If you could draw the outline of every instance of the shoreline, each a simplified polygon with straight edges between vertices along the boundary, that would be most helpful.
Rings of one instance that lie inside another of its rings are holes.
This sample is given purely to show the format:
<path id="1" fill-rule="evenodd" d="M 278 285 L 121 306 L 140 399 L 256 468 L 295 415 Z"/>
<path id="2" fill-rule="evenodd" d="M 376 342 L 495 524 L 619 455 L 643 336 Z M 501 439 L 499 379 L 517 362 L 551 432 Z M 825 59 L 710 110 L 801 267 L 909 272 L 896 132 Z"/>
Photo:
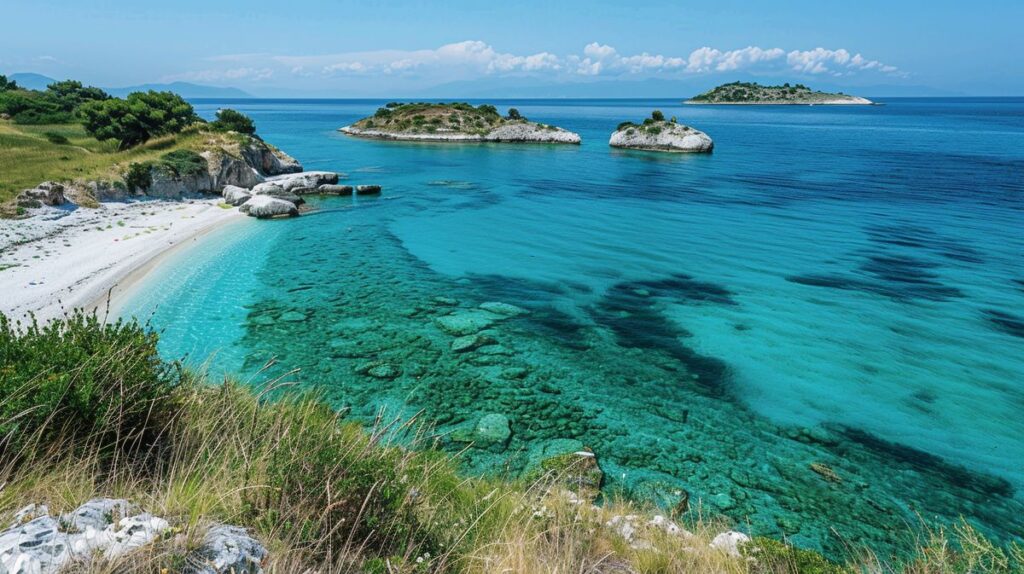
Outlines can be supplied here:
<path id="1" fill-rule="evenodd" d="M 862 106 L 867 106 L 880 105 L 877 103 L 866 99 L 862 101 L 832 100 L 812 102 L 796 102 L 778 101 L 756 102 L 709 102 L 686 100 L 682 102 L 685 105 L 711 106 L 715 105 L 738 106 L 765 106 L 769 105 L 786 106 L 811 106 L 820 105 L 837 106 L 841 105 Z"/>
<path id="2" fill-rule="evenodd" d="M 91 312 L 113 302 L 115 295 L 121 299 L 168 254 L 230 221 L 244 217 L 235 210 L 223 209 L 215 198 L 187 202 L 145 201 L 126 203 L 105 203 L 95 209 L 78 208 L 72 211 L 49 209 L 29 219 L 0 221 L 0 289 L 5 295 L 1 310 L 13 320 L 25 320 L 32 314 L 42 325 L 77 307 Z"/>

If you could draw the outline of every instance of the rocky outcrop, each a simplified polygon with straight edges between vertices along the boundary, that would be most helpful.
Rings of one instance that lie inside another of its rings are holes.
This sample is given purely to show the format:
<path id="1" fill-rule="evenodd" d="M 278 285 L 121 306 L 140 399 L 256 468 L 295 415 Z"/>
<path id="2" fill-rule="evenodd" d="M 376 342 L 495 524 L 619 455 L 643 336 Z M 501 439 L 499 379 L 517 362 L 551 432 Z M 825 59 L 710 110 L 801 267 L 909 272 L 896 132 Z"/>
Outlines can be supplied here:
<path id="1" fill-rule="evenodd" d="M 266 182 L 276 185 L 286 191 L 298 194 L 315 192 L 321 185 L 330 185 L 337 184 L 339 180 L 339 174 L 335 172 L 323 171 L 310 171 L 276 176 L 267 178 Z"/>
<path id="2" fill-rule="evenodd" d="M 732 557 L 737 558 L 741 557 L 741 546 L 751 541 L 749 536 L 741 532 L 735 531 L 728 531 L 716 535 L 710 544 L 710 547 L 720 550 Z"/>
<path id="3" fill-rule="evenodd" d="M 91 500 L 72 512 L 56 518 L 50 515 L 47 507 L 39 505 L 29 506 L 16 514 L 14 523 L 0 533 L 0 571 L 11 574 L 53 574 L 71 562 L 87 563 L 98 557 L 114 560 L 150 543 L 170 527 L 166 520 L 143 512 L 125 500 L 103 498 Z"/>
<path id="4" fill-rule="evenodd" d="M 303 204 L 304 200 L 293 192 L 286 190 L 276 183 L 270 182 L 264 182 L 253 187 L 251 191 L 251 195 L 256 196 L 266 196 L 290 202 L 297 206 Z"/>
<path id="5" fill-rule="evenodd" d="M 371 195 L 377 195 L 381 194 L 382 190 L 381 186 L 377 185 L 360 185 L 355 187 L 355 191 L 356 195 L 364 196 Z"/>
<path id="6" fill-rule="evenodd" d="M 317 187 L 317 193 L 323 195 L 334 195 L 338 196 L 351 195 L 354 190 L 352 186 L 346 185 L 324 184 Z"/>
<path id="7" fill-rule="evenodd" d="M 564 129 L 532 122 L 523 121 L 503 124 L 486 133 L 469 133 L 452 130 L 440 129 L 432 133 L 418 133 L 391 131 L 353 126 L 347 126 L 338 130 L 352 136 L 373 139 L 405 141 L 453 142 L 508 143 L 536 143 L 581 144 L 581 139 L 579 135 Z"/>
<path id="8" fill-rule="evenodd" d="M 253 217 L 260 218 L 289 217 L 298 215 L 298 208 L 294 203 L 266 195 L 255 195 L 239 207 L 241 212 Z"/>
<path id="9" fill-rule="evenodd" d="M 255 169 L 260 173 L 269 176 L 301 172 L 303 168 L 299 162 L 287 154 L 267 144 L 261 140 L 254 140 L 240 147 L 240 154 L 247 164 Z"/>
<path id="10" fill-rule="evenodd" d="M 685 153 L 703 153 L 712 152 L 714 145 L 712 140 L 706 133 L 684 125 L 666 121 L 647 122 L 642 125 L 628 124 L 622 126 L 612 134 L 609 143 L 611 147 L 654 151 Z"/>

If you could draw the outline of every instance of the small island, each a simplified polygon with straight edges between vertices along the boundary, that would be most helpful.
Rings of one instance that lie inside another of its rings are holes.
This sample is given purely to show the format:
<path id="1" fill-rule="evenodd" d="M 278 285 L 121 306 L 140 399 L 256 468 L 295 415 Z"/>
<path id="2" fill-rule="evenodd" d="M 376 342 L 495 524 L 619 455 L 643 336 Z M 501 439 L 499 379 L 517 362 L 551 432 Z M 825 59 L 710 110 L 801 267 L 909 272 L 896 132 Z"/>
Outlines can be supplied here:
<path id="1" fill-rule="evenodd" d="M 362 119 L 338 130 L 350 136 L 387 140 L 445 142 L 553 143 L 564 144 L 578 144 L 582 141 L 578 134 L 553 126 L 530 121 L 523 117 L 516 108 L 510 108 L 506 116 L 502 116 L 494 106 L 485 104 L 476 106 L 465 103 L 404 103 L 392 102 L 377 110 L 373 116 Z"/>
<path id="2" fill-rule="evenodd" d="M 750 105 L 873 105 L 874 102 L 864 98 L 840 93 L 830 93 L 814 90 L 802 84 L 791 85 L 787 83 L 780 86 L 765 86 L 757 83 L 741 82 L 725 84 L 691 98 L 683 103 L 694 105 L 705 104 Z"/>
<path id="3" fill-rule="evenodd" d="M 639 125 L 629 121 L 620 123 L 608 142 L 610 146 L 618 148 L 681 153 L 703 153 L 712 152 L 714 145 L 712 139 L 706 134 L 689 126 L 679 124 L 675 117 L 666 121 L 662 112 L 656 110 Z"/>

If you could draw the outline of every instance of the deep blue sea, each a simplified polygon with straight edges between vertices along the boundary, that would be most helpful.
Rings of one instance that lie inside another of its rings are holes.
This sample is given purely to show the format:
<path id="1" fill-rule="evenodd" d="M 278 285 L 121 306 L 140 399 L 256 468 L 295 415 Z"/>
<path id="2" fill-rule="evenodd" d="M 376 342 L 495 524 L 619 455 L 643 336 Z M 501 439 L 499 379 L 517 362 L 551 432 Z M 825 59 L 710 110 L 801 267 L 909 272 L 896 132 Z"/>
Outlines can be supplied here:
<path id="1" fill-rule="evenodd" d="M 287 221 L 240 220 L 175 253 L 148 277 L 123 312 L 149 319 L 161 331 L 163 354 L 260 382 L 285 373 L 365 422 L 419 412 L 434 425 L 440 446 L 457 453 L 481 416 L 494 412 L 508 417 L 513 435 L 506 447 L 470 448 L 460 455 L 467 472 L 521 475 L 550 453 L 586 446 L 595 451 L 606 476 L 605 490 L 669 506 L 687 491 L 692 516 L 723 514 L 750 532 L 780 537 L 839 556 L 852 544 L 898 555 L 921 523 L 950 523 L 962 516 L 1003 541 L 1024 532 L 1024 99 L 884 99 L 874 107 L 690 107 L 671 100 L 533 100 L 491 103 L 582 134 L 582 146 L 393 143 L 351 139 L 335 130 L 373 112 L 384 100 L 268 100 L 198 101 L 197 109 L 208 118 L 221 106 L 249 113 L 264 138 L 299 159 L 307 169 L 347 173 L 347 183 L 383 185 L 381 198 L 322 200 L 316 212 Z M 714 154 L 694 156 L 613 150 L 606 144 L 617 123 L 645 118 L 654 108 L 708 133 L 715 141 Z M 455 354 L 444 317 L 481 326 L 494 344 Z M 478 308 L 489 301 L 513 304 L 526 312 L 510 319 Z"/>

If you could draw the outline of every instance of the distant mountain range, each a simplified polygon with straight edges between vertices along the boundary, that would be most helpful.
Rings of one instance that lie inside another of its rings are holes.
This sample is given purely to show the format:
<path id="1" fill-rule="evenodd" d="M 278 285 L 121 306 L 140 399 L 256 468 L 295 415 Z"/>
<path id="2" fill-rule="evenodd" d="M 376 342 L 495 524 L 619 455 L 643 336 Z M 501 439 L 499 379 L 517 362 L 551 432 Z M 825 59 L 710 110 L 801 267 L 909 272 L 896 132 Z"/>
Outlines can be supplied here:
<path id="1" fill-rule="evenodd" d="M 155 83 L 115 88 L 104 87 L 103 89 L 110 94 L 117 97 L 123 97 L 132 92 L 153 90 L 158 91 L 172 91 L 187 99 L 194 98 L 252 98 L 251 94 L 237 88 L 209 86 L 184 82 L 174 82 L 172 83 Z M 35 73 L 16 73 L 8 76 L 8 78 L 15 81 L 18 85 L 28 89 L 37 90 L 45 90 L 48 85 L 57 81 L 53 78 Z"/>

